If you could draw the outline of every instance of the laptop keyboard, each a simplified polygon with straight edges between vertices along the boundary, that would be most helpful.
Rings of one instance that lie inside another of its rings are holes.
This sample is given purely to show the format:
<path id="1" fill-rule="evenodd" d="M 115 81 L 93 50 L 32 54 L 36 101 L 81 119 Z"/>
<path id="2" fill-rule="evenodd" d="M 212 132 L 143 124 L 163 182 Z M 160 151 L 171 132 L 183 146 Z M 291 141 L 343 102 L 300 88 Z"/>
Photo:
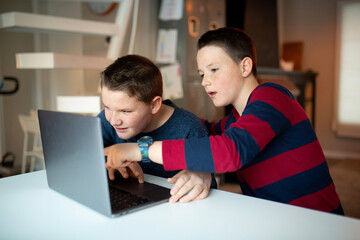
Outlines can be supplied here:
<path id="1" fill-rule="evenodd" d="M 149 200 L 139 196 L 130 193 L 113 187 L 109 187 L 110 193 L 110 195 L 112 211 L 115 212 L 137 206 L 145 203 L 150 202 Z"/>

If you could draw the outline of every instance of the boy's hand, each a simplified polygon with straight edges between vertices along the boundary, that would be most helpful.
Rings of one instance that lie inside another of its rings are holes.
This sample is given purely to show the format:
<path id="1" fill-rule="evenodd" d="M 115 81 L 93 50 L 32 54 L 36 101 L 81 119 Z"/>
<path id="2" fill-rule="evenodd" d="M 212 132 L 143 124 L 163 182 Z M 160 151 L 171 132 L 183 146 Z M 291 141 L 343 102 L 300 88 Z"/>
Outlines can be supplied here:
<path id="1" fill-rule="evenodd" d="M 141 156 L 137 143 L 124 143 L 120 144 L 117 144 L 104 148 L 104 155 L 107 156 L 107 161 L 105 165 L 107 169 L 117 169 L 130 166 L 133 160 L 134 161 L 139 161 L 141 160 Z M 114 173 L 112 170 L 112 174 Z"/>
<path id="2" fill-rule="evenodd" d="M 131 177 L 137 178 L 139 183 L 143 183 L 144 181 L 144 176 L 143 171 L 141 167 L 138 163 L 134 162 L 132 162 L 128 167 L 124 168 L 119 168 L 118 170 L 122 176 L 122 177 L 126 179 L 127 178 L 130 176 Z M 110 175 L 109 176 L 110 178 Z"/>
<path id="3" fill-rule="evenodd" d="M 182 204 L 190 201 L 203 199 L 207 197 L 210 191 L 210 187 L 212 178 L 210 173 L 191 172 L 187 170 L 183 170 L 171 178 L 167 179 L 169 183 L 175 183 L 170 192 L 172 196 L 169 200 L 170 203 L 174 203 L 179 200 Z"/>
<path id="4" fill-rule="evenodd" d="M 127 178 L 130 176 L 136 178 L 137 178 L 139 183 L 143 183 L 144 182 L 144 178 L 143 171 L 141 167 L 138 163 L 133 162 L 127 167 L 115 169 L 111 168 L 108 168 L 108 175 L 110 180 L 114 180 L 115 178 L 115 171 L 119 171 L 119 172 L 122 176 L 122 177 L 126 179 Z"/>

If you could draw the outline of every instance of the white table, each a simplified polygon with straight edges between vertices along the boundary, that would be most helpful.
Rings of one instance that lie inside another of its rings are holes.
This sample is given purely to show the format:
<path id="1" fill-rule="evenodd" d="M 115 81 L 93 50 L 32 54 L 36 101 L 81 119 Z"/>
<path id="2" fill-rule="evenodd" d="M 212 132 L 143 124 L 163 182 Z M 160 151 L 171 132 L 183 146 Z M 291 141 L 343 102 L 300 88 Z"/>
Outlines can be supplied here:
<path id="1" fill-rule="evenodd" d="M 360 239 L 360 220 L 306 209 L 254 198 L 218 190 L 212 190 L 208 198 L 185 204 L 176 203 L 176 204 L 165 203 L 140 211 L 116 218 L 108 218 L 48 188 L 45 169 L 41 171 L 0 179 L 0 239 L 147 239 L 267 239 L 338 239 Z M 145 175 L 145 180 L 165 186 L 172 187 L 164 179 Z"/>

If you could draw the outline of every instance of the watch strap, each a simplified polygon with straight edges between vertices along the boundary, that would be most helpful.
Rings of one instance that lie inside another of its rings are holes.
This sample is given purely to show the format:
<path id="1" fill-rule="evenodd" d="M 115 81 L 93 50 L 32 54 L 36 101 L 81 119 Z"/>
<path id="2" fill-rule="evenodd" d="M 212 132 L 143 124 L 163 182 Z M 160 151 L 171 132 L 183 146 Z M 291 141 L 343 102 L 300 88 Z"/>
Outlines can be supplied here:
<path id="1" fill-rule="evenodd" d="M 149 147 L 153 142 L 153 138 L 149 136 L 146 136 L 142 137 L 137 141 L 140 151 L 142 159 L 141 162 L 146 163 L 152 162 L 151 161 L 149 158 L 148 150 L 149 152 Z"/>

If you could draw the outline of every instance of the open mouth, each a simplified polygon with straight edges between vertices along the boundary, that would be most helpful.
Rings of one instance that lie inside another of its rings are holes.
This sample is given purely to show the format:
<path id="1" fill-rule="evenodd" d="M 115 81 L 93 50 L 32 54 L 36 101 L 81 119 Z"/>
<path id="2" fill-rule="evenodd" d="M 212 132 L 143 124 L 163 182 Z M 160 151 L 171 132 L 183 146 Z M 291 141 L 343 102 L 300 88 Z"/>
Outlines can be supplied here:
<path id="1" fill-rule="evenodd" d="M 216 92 L 207 92 L 207 94 L 211 97 L 209 98 L 214 98 L 216 94 Z"/>

